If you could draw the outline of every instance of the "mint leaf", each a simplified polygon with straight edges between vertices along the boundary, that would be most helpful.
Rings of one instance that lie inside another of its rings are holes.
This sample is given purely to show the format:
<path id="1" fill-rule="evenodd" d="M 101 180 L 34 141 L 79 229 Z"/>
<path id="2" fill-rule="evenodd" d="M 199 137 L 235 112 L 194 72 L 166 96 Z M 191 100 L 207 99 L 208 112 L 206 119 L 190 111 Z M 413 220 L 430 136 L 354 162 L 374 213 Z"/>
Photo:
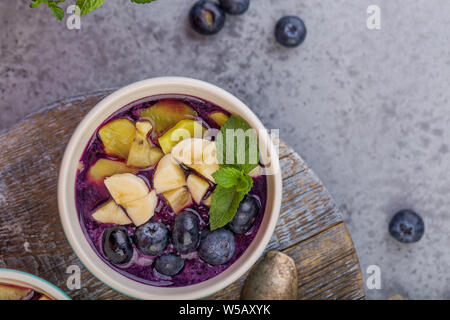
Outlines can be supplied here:
<path id="1" fill-rule="evenodd" d="M 77 0 L 76 3 L 76 4 L 80 9 L 81 15 L 85 15 L 95 10 L 104 4 L 104 0 Z"/>
<path id="2" fill-rule="evenodd" d="M 64 17 L 64 10 L 56 5 L 52 5 L 50 6 L 49 6 L 52 12 L 53 17 L 54 15 L 60 22 Z"/>
<path id="3" fill-rule="evenodd" d="M 211 231 L 215 230 L 224 226 L 232 220 L 237 211 L 239 205 L 246 193 L 242 192 L 237 192 L 235 188 L 225 188 L 219 185 L 218 185 L 214 191 L 212 197 L 210 212 L 210 217 L 209 222 Z"/>
<path id="4" fill-rule="evenodd" d="M 222 166 L 231 167 L 241 170 L 246 174 L 255 168 L 259 162 L 259 151 L 256 133 L 245 120 L 239 117 L 232 115 L 222 127 L 216 138 L 217 157 L 219 162 Z"/>
<path id="5" fill-rule="evenodd" d="M 213 177 L 218 185 L 220 185 L 226 188 L 231 188 L 237 185 L 239 179 L 242 175 L 241 171 L 237 169 L 230 167 L 223 167 L 225 168 L 220 168 L 219 170 L 212 174 Z"/>

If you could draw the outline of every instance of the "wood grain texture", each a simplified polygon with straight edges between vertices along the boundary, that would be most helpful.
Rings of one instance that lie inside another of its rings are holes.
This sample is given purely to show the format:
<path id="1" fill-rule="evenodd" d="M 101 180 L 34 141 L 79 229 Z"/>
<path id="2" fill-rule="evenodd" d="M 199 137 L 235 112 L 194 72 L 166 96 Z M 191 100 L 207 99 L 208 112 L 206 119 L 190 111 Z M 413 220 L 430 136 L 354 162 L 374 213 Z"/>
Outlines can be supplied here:
<path id="1" fill-rule="evenodd" d="M 104 285 L 88 272 L 72 251 L 65 237 L 58 216 L 56 194 L 58 171 L 64 149 L 73 131 L 84 115 L 100 100 L 111 92 L 106 91 L 60 101 L 36 114 L 29 116 L 9 130 L 0 135 L 0 223 L 0 267 L 14 268 L 38 275 L 60 287 L 74 299 L 124 299 L 128 298 Z M 300 299 L 364 299 L 363 282 L 356 253 L 350 237 L 330 195 L 315 175 L 293 150 L 280 141 L 280 157 L 283 179 L 283 199 L 280 219 L 267 250 L 281 250 L 294 258 L 298 267 L 300 283 Z M 69 291 L 66 285 L 67 278 L 66 267 L 74 264 L 80 266 L 82 273 L 82 290 Z M 218 299 L 238 299 L 245 276 L 233 284 L 209 298 Z"/>

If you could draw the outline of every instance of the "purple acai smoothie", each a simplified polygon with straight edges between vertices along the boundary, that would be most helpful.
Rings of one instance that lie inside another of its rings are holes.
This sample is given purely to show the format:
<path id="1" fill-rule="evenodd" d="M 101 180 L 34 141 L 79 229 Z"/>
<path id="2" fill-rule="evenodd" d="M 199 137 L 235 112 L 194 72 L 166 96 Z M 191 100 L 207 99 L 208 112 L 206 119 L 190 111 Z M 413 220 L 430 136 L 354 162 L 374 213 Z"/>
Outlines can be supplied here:
<path id="1" fill-rule="evenodd" d="M 258 210 L 248 230 L 241 234 L 233 232 L 235 248 L 231 258 L 224 264 L 213 265 L 209 264 L 200 258 L 198 246 L 188 252 L 179 252 L 174 246 L 171 235 L 173 230 L 175 217 L 179 214 L 188 212 L 194 214 L 198 218 L 199 226 L 199 240 L 204 231 L 209 230 L 209 206 L 203 200 L 208 198 L 215 188 L 214 183 L 208 181 L 209 187 L 200 204 L 193 201 L 176 214 L 162 192 L 157 195 L 157 204 L 150 222 L 162 222 L 167 228 L 170 240 L 164 251 L 156 255 L 144 255 L 136 244 L 135 233 L 137 228 L 134 223 L 122 224 L 128 235 L 131 242 L 132 256 L 124 263 L 120 264 L 112 262 L 104 252 L 104 231 L 117 224 L 100 222 L 93 217 L 93 213 L 111 200 L 111 195 L 103 180 L 90 177 L 90 169 L 100 159 L 105 159 L 121 162 L 126 167 L 126 159 L 120 156 L 111 154 L 107 149 L 98 131 L 105 125 L 119 119 L 127 119 L 134 124 L 139 121 L 148 120 L 152 123 L 153 130 L 149 132 L 147 138 L 152 147 L 160 147 L 158 139 L 164 132 L 158 132 L 158 126 L 153 120 L 143 119 L 142 111 L 149 109 L 158 103 L 171 103 L 175 106 L 173 112 L 178 112 L 181 104 L 186 105 L 192 112 L 185 116 L 200 123 L 207 129 L 220 129 L 220 124 L 209 116 L 214 113 L 219 113 L 228 117 L 230 114 L 222 108 L 212 103 L 195 97 L 182 95 L 161 95 L 146 98 L 132 103 L 122 108 L 107 119 L 96 131 L 87 145 L 81 158 L 76 178 L 75 195 L 80 222 L 86 237 L 97 254 L 105 263 L 118 272 L 139 282 L 155 286 L 168 287 L 175 287 L 192 285 L 212 278 L 224 271 L 238 259 L 249 246 L 256 236 L 262 220 L 266 205 L 267 184 L 265 176 L 259 176 L 253 177 L 253 186 L 248 195 L 258 202 Z M 181 271 L 174 275 L 165 275 L 155 270 L 155 262 L 157 258 L 172 252 L 181 257 L 184 263 Z M 150 190 L 155 189 L 153 179 L 158 163 L 148 167 L 140 168 L 129 166 L 121 172 L 130 172 L 144 180 Z M 194 171 L 188 167 L 180 165 L 186 177 Z M 119 207 L 129 216 L 124 206 Z M 171 128 L 165 128 L 165 132 Z"/>

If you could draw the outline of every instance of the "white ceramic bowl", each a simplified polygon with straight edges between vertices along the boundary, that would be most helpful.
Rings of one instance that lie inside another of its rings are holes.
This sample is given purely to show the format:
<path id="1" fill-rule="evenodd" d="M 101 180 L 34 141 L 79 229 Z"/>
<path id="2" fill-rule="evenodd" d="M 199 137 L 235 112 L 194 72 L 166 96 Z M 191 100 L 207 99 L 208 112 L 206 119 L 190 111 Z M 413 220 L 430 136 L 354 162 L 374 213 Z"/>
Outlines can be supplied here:
<path id="1" fill-rule="evenodd" d="M 79 161 L 86 146 L 91 137 L 104 120 L 119 109 L 134 101 L 150 96 L 164 94 L 184 94 L 198 97 L 211 102 L 243 118 L 255 129 L 263 128 L 262 124 L 252 111 L 242 102 L 226 91 L 206 82 L 187 78 L 171 77 L 164 77 L 144 80 L 127 86 L 113 93 L 98 103 L 86 116 L 78 126 L 71 139 L 66 149 L 60 170 L 58 186 L 58 199 L 60 218 L 66 235 L 74 251 L 89 271 L 106 284 L 123 294 L 142 299 L 196 299 L 210 295 L 224 288 L 242 276 L 257 260 L 261 256 L 273 233 L 279 215 L 281 200 L 282 187 L 278 156 L 268 134 L 264 132 L 259 134 L 260 147 L 267 147 L 271 163 L 276 173 L 267 177 L 267 184 L 268 188 L 266 209 L 262 223 L 254 240 L 241 257 L 228 268 L 217 276 L 206 281 L 191 286 L 166 288 L 147 285 L 128 278 L 114 270 L 101 260 L 88 242 L 82 230 L 75 204 L 75 180 Z"/>
<path id="2" fill-rule="evenodd" d="M 19 286 L 27 288 L 31 288 L 47 296 L 56 300 L 72 300 L 63 291 L 54 285 L 41 278 L 31 274 L 16 270 L 10 269 L 4 269 L 0 268 L 0 283 L 1 283 Z"/>

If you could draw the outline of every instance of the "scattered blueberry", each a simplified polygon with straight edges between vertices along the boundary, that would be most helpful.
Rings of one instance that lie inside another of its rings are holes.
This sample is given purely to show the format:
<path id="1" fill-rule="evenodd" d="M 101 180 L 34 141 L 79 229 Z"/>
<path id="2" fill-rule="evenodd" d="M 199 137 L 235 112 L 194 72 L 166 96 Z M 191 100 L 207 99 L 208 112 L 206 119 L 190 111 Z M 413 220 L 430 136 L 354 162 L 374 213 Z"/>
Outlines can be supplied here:
<path id="1" fill-rule="evenodd" d="M 296 47 L 300 45 L 304 40 L 306 36 L 307 32 L 306 27 L 304 23 L 300 18 L 293 16 L 287 16 L 280 19 L 276 25 L 275 32 L 275 36 L 277 41 L 282 45 L 288 47 Z"/>
<path id="2" fill-rule="evenodd" d="M 178 274 L 183 268 L 184 266 L 184 260 L 178 255 L 171 253 L 164 255 L 157 258 L 154 266 L 157 272 L 164 275 L 171 276 Z"/>
<path id="3" fill-rule="evenodd" d="M 142 225 L 136 229 L 134 237 L 134 241 L 136 246 L 138 250 L 147 255 L 157 255 L 163 253 L 169 245 L 169 232 L 167 228 L 163 223 L 159 222 L 149 222 L 143 225 Z"/>
<path id="4" fill-rule="evenodd" d="M 259 203 L 254 197 L 246 195 L 239 205 L 237 212 L 232 220 L 228 225 L 230 230 L 237 234 L 243 234 L 248 231 L 253 224 L 255 220 L 256 216 L 259 211 Z"/>
<path id="5" fill-rule="evenodd" d="M 404 243 L 410 243 L 419 241 L 422 237 L 424 233 L 425 228 L 423 220 L 418 214 L 411 210 L 404 209 L 400 211 L 395 214 L 391 221 L 389 225 L 389 231 L 392 236 L 397 240 Z"/>
<path id="6" fill-rule="evenodd" d="M 194 250 L 197 246 L 199 241 L 199 219 L 195 214 L 187 212 L 182 213 L 177 215 L 175 219 L 173 228 L 172 233 L 172 240 L 174 248 L 179 252 L 184 253 Z"/>
<path id="7" fill-rule="evenodd" d="M 239 15 L 244 13 L 248 10 L 250 2 L 250 0 L 219 0 L 221 6 L 225 11 L 226 12 L 233 15 Z"/>
<path id="8" fill-rule="evenodd" d="M 212 35 L 217 33 L 223 28 L 225 21 L 225 14 L 221 7 L 216 3 L 212 1 L 208 0 L 200 0 L 191 8 L 190 15 L 190 22 L 193 29 L 199 33 L 205 35 Z"/>
<path id="9" fill-rule="evenodd" d="M 222 228 L 211 232 L 206 230 L 202 235 L 202 238 L 200 243 L 200 247 L 198 252 L 201 259 L 209 264 L 214 265 L 220 265 L 229 262 L 233 255 L 235 251 L 235 241 L 233 233 L 226 229 Z"/>
<path id="10" fill-rule="evenodd" d="M 115 264 L 123 264 L 128 262 L 132 259 L 133 251 L 132 242 L 126 228 L 122 226 L 113 226 L 108 228 L 104 231 L 102 240 L 103 244 L 103 251 L 106 257 L 110 261 Z"/>

